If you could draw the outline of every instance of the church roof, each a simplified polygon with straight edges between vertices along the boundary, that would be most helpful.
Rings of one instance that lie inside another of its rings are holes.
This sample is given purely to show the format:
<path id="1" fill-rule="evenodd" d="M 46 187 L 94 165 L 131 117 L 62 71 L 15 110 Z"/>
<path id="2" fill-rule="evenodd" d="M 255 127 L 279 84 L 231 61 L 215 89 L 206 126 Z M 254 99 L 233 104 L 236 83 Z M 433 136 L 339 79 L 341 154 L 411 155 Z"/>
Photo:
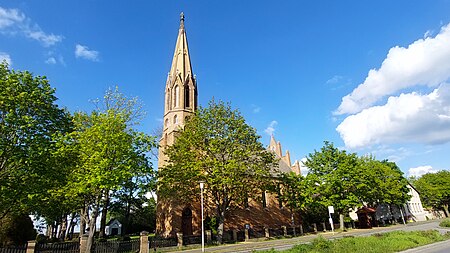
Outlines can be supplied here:
<path id="1" fill-rule="evenodd" d="M 182 80 L 184 82 L 188 76 L 192 76 L 192 69 L 189 52 L 188 47 L 187 38 L 184 25 L 184 20 L 185 18 L 183 12 L 180 15 L 180 24 L 179 31 L 176 44 L 172 63 L 168 78 L 173 81 L 166 83 L 169 84 L 173 84 L 177 77 L 179 76 Z"/>

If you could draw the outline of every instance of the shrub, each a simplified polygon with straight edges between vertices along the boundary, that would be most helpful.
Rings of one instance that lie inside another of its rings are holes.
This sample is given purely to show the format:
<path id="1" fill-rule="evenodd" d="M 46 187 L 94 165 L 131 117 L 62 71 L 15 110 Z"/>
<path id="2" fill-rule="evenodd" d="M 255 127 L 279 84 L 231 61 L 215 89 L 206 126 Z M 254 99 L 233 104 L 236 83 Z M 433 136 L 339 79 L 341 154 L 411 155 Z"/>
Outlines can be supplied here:
<path id="1" fill-rule="evenodd" d="M 37 234 L 34 228 L 33 223 L 30 217 L 26 214 L 9 214 L 0 221 L 0 246 L 21 245 L 25 244 L 29 240 L 35 239 Z"/>
<path id="2" fill-rule="evenodd" d="M 316 238 L 312 241 L 312 246 L 316 249 L 324 251 L 330 249 L 332 245 L 332 242 L 326 239 L 321 236 L 320 236 Z"/>

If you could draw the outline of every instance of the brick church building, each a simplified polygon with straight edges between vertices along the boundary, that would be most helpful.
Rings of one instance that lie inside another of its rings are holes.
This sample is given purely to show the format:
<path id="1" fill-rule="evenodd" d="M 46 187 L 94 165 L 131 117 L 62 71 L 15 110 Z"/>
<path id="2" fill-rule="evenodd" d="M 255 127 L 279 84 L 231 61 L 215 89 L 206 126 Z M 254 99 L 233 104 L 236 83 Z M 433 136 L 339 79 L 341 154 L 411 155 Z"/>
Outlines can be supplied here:
<path id="1" fill-rule="evenodd" d="M 180 19 L 180 25 L 171 67 L 166 81 L 163 124 L 163 132 L 161 137 L 158 164 L 158 169 L 163 171 L 167 158 L 163 153 L 164 148 L 174 143 L 176 130 L 183 127 L 187 116 L 192 115 L 197 110 L 197 81 L 192 69 L 184 22 L 184 16 L 182 12 Z M 263 192 L 262 201 L 250 200 L 244 205 L 230 209 L 225 218 L 224 230 L 243 230 L 246 224 L 255 229 L 288 227 L 293 225 L 293 216 L 288 208 L 281 203 L 276 195 Z M 201 233 L 201 218 L 200 203 L 194 203 L 182 204 L 172 198 L 165 198 L 158 195 L 157 209 L 156 234 L 166 237 L 175 236 L 177 232 L 186 235 L 197 235 Z M 288 150 L 283 156 L 281 144 L 272 137 L 268 149 L 272 151 L 279 160 L 279 171 L 286 173 L 293 171 L 298 174 L 300 173 L 300 165 L 297 161 L 292 165 Z M 205 217 L 214 217 L 214 211 L 206 208 Z M 298 219 L 295 219 L 295 225 L 298 225 Z"/>

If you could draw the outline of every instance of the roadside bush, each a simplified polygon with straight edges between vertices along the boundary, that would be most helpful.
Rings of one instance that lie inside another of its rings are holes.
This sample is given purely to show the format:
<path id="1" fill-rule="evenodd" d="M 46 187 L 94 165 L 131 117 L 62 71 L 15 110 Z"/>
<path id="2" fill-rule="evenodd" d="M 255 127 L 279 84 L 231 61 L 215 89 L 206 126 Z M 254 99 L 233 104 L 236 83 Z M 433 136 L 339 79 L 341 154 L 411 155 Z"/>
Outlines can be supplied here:
<path id="1" fill-rule="evenodd" d="M 29 240 L 35 239 L 37 234 L 34 228 L 33 223 L 30 217 L 26 214 L 10 214 L 0 220 L 0 246 L 10 246 L 14 245 L 16 246 L 25 244 Z"/>

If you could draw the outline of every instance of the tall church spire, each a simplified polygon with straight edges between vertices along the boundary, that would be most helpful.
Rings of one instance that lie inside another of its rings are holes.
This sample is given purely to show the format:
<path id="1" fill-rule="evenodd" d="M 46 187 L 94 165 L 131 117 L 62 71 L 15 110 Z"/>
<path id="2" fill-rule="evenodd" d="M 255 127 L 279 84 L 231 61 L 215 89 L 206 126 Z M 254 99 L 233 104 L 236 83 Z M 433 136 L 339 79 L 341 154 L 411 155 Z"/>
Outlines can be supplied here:
<path id="1" fill-rule="evenodd" d="M 163 134 L 160 143 L 161 149 L 160 147 L 158 167 L 164 166 L 166 162 L 166 158 L 162 151 L 165 147 L 173 144 L 175 137 L 175 132 L 184 126 L 186 118 L 194 113 L 197 108 L 197 88 L 195 76 L 193 75 L 184 23 L 185 19 L 184 14 L 180 13 L 180 24 L 171 67 L 167 79 L 165 89 L 164 117 L 163 122 Z"/>
<path id="2" fill-rule="evenodd" d="M 174 54 L 167 84 L 169 86 L 173 85 L 177 78 L 180 78 L 184 82 L 189 78 L 193 78 L 192 69 L 188 47 L 187 39 L 184 24 L 185 17 L 183 11 L 180 15 L 180 25 L 177 39 Z"/>

